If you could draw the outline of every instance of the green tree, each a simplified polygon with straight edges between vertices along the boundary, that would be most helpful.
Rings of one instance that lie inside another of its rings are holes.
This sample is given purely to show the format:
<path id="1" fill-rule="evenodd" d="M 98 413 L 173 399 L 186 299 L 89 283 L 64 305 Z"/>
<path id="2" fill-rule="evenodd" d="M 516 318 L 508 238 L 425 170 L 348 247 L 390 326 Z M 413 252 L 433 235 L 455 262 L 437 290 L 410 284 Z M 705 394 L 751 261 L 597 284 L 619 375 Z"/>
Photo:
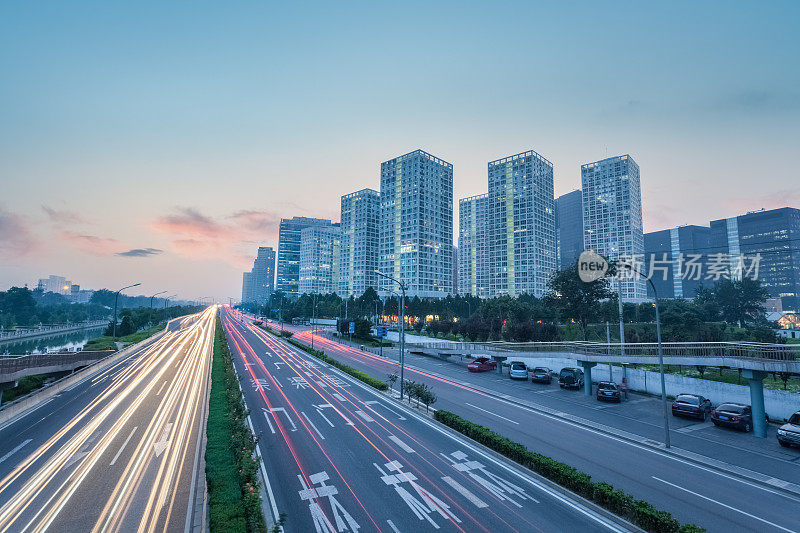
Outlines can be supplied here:
<path id="1" fill-rule="evenodd" d="M 580 325 L 584 340 L 588 340 L 587 327 L 590 321 L 596 320 L 600 313 L 602 300 L 611 298 L 613 294 L 609 289 L 609 281 L 607 277 L 600 278 L 591 282 L 585 282 L 580 279 L 577 268 L 570 268 L 554 273 L 548 283 L 549 291 L 547 299 L 558 312 L 562 320 L 573 320 Z"/>

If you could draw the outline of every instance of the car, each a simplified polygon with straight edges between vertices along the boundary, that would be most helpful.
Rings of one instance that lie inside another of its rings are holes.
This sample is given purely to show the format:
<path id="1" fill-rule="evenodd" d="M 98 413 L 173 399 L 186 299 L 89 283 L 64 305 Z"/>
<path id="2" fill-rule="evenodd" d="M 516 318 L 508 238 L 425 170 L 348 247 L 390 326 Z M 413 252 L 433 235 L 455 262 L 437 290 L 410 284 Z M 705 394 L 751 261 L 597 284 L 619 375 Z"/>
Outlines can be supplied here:
<path id="1" fill-rule="evenodd" d="M 711 411 L 711 419 L 715 426 L 723 426 L 732 427 L 747 432 L 751 431 L 752 427 L 752 414 L 751 407 L 747 405 L 736 403 L 723 403 Z"/>
<path id="2" fill-rule="evenodd" d="M 559 385 L 561 388 L 576 389 L 576 390 L 582 388 L 584 384 L 584 373 L 582 369 L 578 368 L 572 368 L 568 367 L 566 368 L 562 368 L 559 374 Z"/>
<path id="3" fill-rule="evenodd" d="M 509 372 L 509 377 L 512 379 L 518 379 L 527 380 L 528 376 L 528 370 L 526 364 L 521 362 L 516 361 L 510 363 Z"/>
<path id="4" fill-rule="evenodd" d="M 496 369 L 497 365 L 496 361 L 491 360 L 486 357 L 480 357 L 475 359 L 475 360 L 468 364 L 468 370 L 471 372 L 484 372 L 491 371 Z"/>
<path id="5" fill-rule="evenodd" d="M 672 416 L 681 416 L 699 419 L 705 421 L 713 407 L 710 401 L 702 396 L 694 394 L 682 394 L 677 395 L 675 399 L 672 403 Z"/>
<path id="6" fill-rule="evenodd" d="M 533 382 L 551 384 L 552 380 L 551 370 L 546 367 L 535 367 L 532 372 L 532 376 L 531 379 Z"/>
<path id="7" fill-rule="evenodd" d="M 617 384 L 611 381 L 598 381 L 597 388 L 596 397 L 598 401 L 612 401 L 621 402 L 621 397 L 620 390 Z"/>
<path id="8" fill-rule="evenodd" d="M 784 425 L 779 428 L 777 434 L 777 438 L 781 446 L 788 447 L 793 445 L 800 446 L 800 411 L 793 414 Z"/>

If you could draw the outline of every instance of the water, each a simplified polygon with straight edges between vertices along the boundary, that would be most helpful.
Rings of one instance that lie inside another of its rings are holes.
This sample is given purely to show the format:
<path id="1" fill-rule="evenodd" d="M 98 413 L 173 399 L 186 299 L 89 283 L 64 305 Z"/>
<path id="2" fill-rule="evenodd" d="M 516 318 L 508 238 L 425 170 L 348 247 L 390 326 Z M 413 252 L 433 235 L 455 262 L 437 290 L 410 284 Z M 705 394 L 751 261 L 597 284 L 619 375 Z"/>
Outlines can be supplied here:
<path id="1" fill-rule="evenodd" d="M 64 349 L 73 351 L 84 346 L 90 340 L 102 336 L 105 326 L 100 326 L 83 330 L 57 334 L 49 336 L 0 344 L 0 353 L 4 354 L 7 352 L 14 355 L 31 354 L 38 354 L 45 353 L 49 351 L 59 351 Z"/>

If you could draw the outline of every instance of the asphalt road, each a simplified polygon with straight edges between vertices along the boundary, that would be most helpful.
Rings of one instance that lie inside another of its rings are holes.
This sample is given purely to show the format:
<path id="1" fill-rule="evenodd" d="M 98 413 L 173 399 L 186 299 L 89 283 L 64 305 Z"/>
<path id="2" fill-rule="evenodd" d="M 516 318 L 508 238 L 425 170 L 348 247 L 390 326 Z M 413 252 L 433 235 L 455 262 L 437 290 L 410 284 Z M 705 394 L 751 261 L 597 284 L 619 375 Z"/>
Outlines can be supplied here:
<path id="1" fill-rule="evenodd" d="M 428 531 L 596 531 L 617 530 L 621 527 L 560 493 L 543 486 L 515 465 L 486 452 L 417 413 L 258 328 L 231 317 L 226 310 L 223 321 L 263 460 L 268 492 L 272 497 L 271 514 L 286 513 L 285 531 L 315 532 L 368 531 L 405 532 Z"/>
<path id="2" fill-rule="evenodd" d="M 134 351 L 106 370 L 95 372 L 92 377 L 64 391 L 26 415 L 0 428 L 0 532 L 77 531 L 182 531 L 189 526 L 195 510 L 193 494 L 198 472 L 200 446 L 198 438 L 202 435 L 216 308 L 209 308 L 205 312 L 171 323 L 169 330 L 154 341 Z"/>
<path id="3" fill-rule="evenodd" d="M 540 386 L 527 382 L 514 382 L 495 373 L 471 374 L 464 366 L 422 357 L 407 356 L 406 379 L 429 384 L 438 396 L 436 407 L 451 411 L 526 445 L 530 449 L 557 459 L 590 474 L 595 481 L 605 481 L 670 512 L 682 521 L 695 523 L 713 531 L 773 531 L 800 532 L 800 499 L 763 485 L 705 467 L 662 452 L 649 446 L 641 446 L 569 421 L 570 416 L 578 416 L 659 441 L 663 436 L 658 410 L 643 411 L 652 399 L 642 397 L 641 405 L 623 405 L 626 411 L 614 410 L 620 406 L 601 404 L 583 397 L 583 392 L 562 391 L 556 386 Z M 714 428 L 718 433 L 712 437 L 701 435 L 707 429 L 687 420 L 672 419 L 676 428 L 688 428 L 673 432 L 673 445 L 704 450 L 712 457 L 740 463 L 744 467 L 767 472 L 779 479 L 797 483 L 800 479 L 800 464 L 791 451 L 773 455 L 755 450 L 742 439 L 752 439 L 752 435 L 732 434 L 733 440 L 725 443 L 729 430 Z M 335 358 L 380 379 L 398 371 L 398 362 L 356 349 L 316 335 L 315 346 Z M 311 333 L 303 328 L 287 328 L 297 332 L 296 338 L 308 344 Z M 524 405 L 519 401 L 559 412 L 558 416 Z"/>

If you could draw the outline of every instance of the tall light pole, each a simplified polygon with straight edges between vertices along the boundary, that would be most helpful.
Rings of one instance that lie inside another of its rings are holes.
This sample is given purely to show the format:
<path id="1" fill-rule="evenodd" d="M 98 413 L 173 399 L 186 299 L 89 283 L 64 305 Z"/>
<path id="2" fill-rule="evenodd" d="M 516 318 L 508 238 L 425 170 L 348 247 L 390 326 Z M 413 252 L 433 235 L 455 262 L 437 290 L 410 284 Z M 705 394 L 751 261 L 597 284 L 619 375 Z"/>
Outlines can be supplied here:
<path id="1" fill-rule="evenodd" d="M 315 291 L 313 294 L 312 321 L 311 322 L 311 345 L 312 351 L 314 348 L 314 326 L 316 319 L 316 304 L 317 294 Z"/>
<path id="2" fill-rule="evenodd" d="M 165 317 L 167 316 L 166 313 L 168 301 L 178 295 L 176 294 L 174 294 L 164 298 L 164 305 Z"/>
<path id="3" fill-rule="evenodd" d="M 667 402 L 665 388 L 665 382 L 662 345 L 657 291 L 651 279 L 640 272 L 628 263 L 623 267 L 641 276 L 649 282 L 654 294 L 654 300 L 656 319 L 658 350 L 661 390 L 661 395 L 663 408 L 663 412 L 665 436 L 665 444 L 666 448 L 670 448 L 669 420 Z"/>
<path id="4" fill-rule="evenodd" d="M 122 288 L 115 292 L 115 298 L 114 310 L 113 331 L 113 338 L 116 338 L 117 314 L 118 299 L 120 294 L 123 290 L 141 285 L 141 283 L 137 283 Z"/>
<path id="5" fill-rule="evenodd" d="M 152 327 L 152 319 L 153 301 L 155 297 L 161 294 L 168 292 L 167 290 L 163 290 L 165 291 L 158 292 L 154 294 L 150 297 L 150 306 L 149 319 L 150 327 Z"/>
<path id="6" fill-rule="evenodd" d="M 401 369 L 400 380 L 400 400 L 403 400 L 404 388 L 404 308 L 406 286 L 399 280 L 385 274 L 379 271 L 375 270 L 375 273 L 385 278 L 398 284 L 401 290 L 401 296 L 399 317 L 400 321 L 400 365 Z"/>

